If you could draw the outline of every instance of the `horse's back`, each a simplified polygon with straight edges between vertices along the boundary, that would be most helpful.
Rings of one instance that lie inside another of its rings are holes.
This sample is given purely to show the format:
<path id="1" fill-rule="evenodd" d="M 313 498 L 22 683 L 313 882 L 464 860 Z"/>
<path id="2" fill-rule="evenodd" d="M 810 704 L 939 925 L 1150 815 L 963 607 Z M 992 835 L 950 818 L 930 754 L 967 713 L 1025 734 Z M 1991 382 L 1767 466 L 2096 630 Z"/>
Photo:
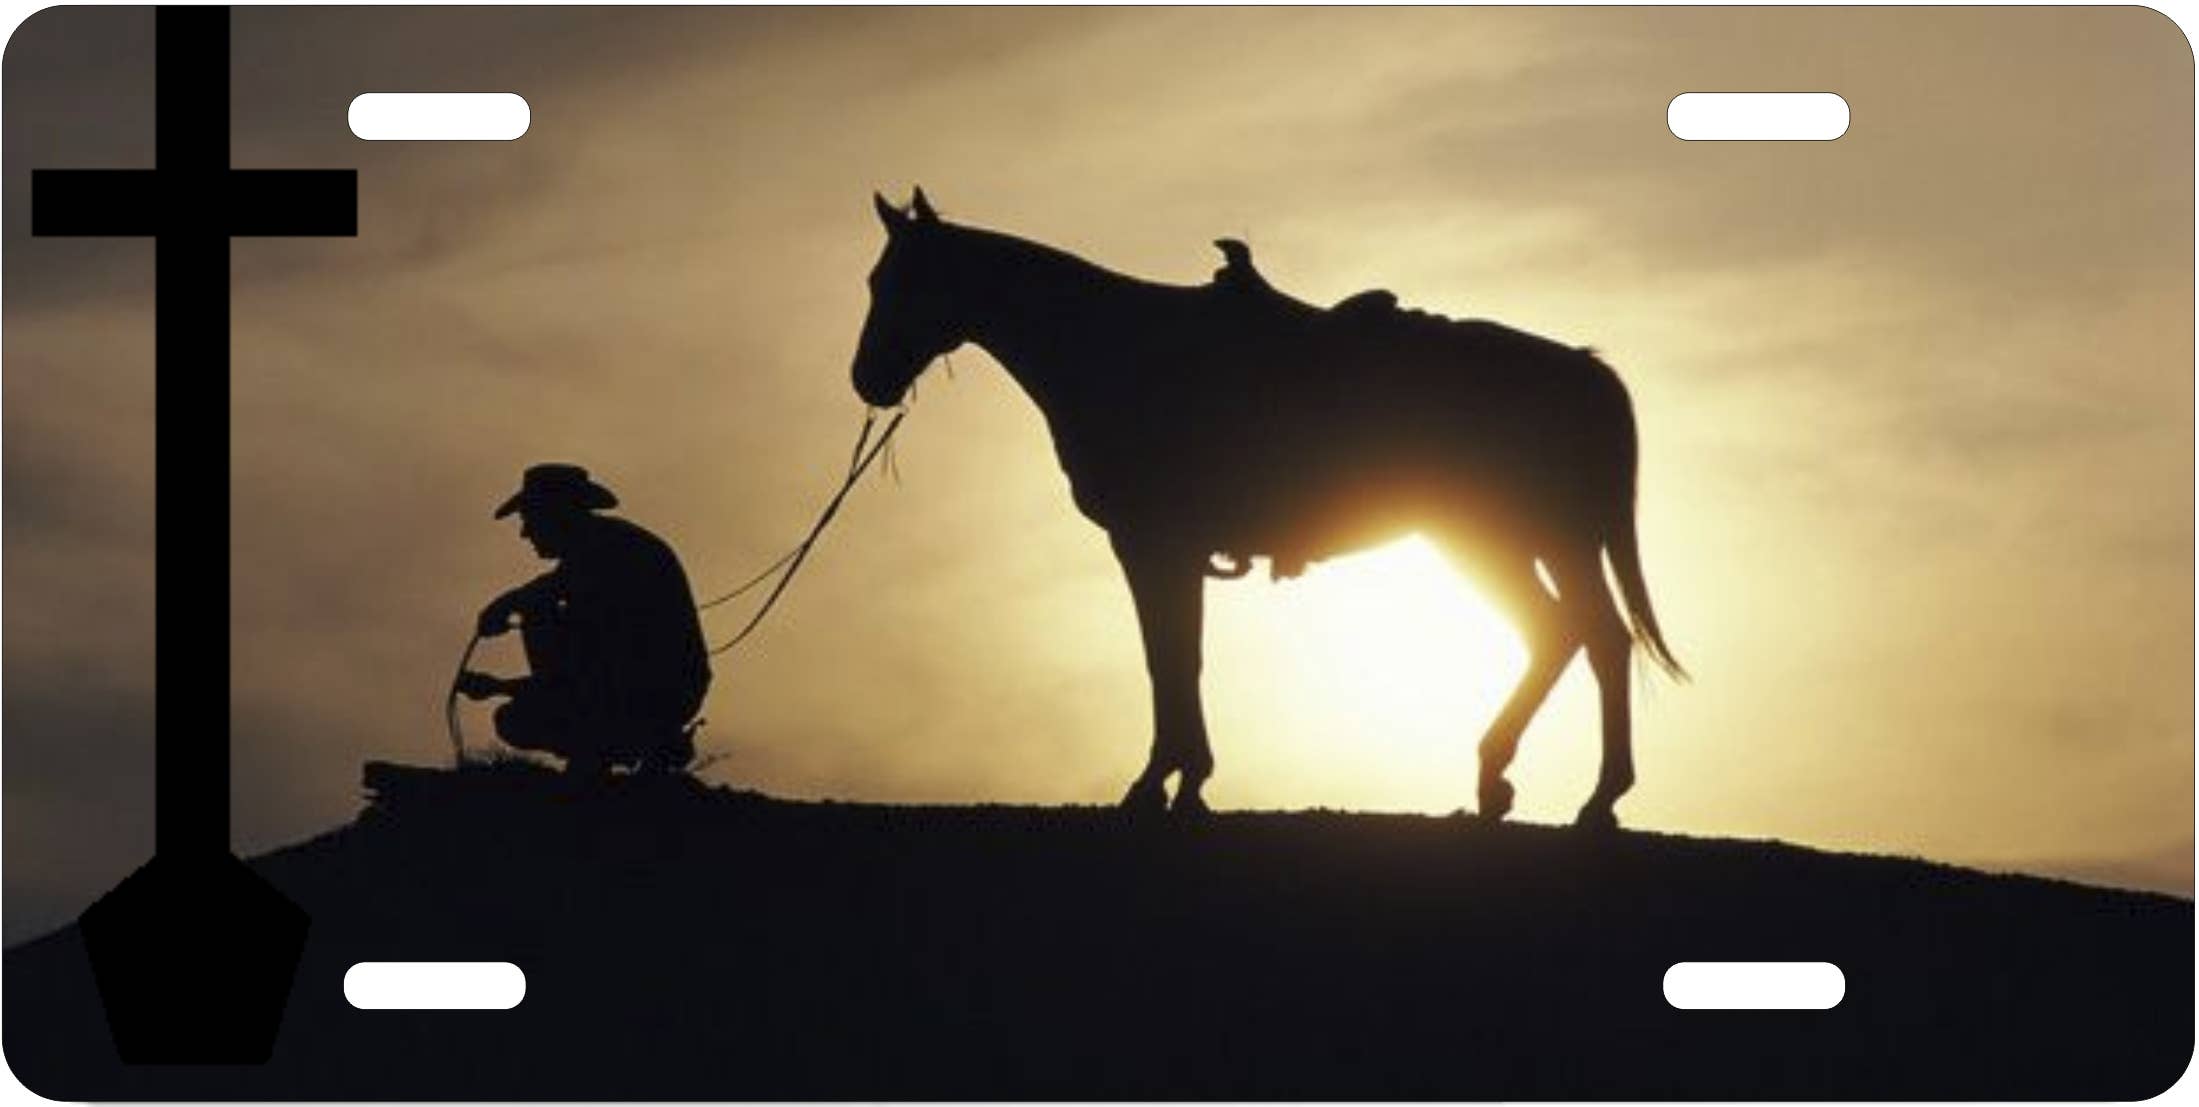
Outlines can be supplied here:
<path id="1" fill-rule="evenodd" d="M 1632 448 L 1632 425 L 1617 378 L 1592 352 L 1491 320 L 1449 318 L 1370 299 L 1329 312 L 1220 290 L 1171 289 L 1148 299 L 1147 325 L 1113 362 L 1089 366 L 1088 392 L 1054 428 L 1058 453 L 1086 514 L 1104 526 L 1164 519 L 1208 548 L 1249 554 L 1281 552 L 1288 560 L 1317 560 L 1359 545 L 1433 509 L 1507 520 L 1568 509 L 1547 491 L 1553 477 L 1609 469 Z"/>
<path id="2" fill-rule="evenodd" d="M 1213 548 L 1249 553 L 1284 551 L 1288 560 L 1315 560 L 1357 546 L 1433 509 L 1480 517 L 1513 517 L 1562 507 L 1539 493 L 1522 497 L 1556 472 L 1605 467 L 1606 438 L 1632 429 L 1611 417 L 1611 373 L 1592 354 L 1499 323 L 1426 317 L 1397 319 L 1349 332 L 1269 339 L 1176 374 L 1170 413 L 1142 424 L 1135 439 L 1122 442 L 1149 466 L 1164 459 L 1172 478 L 1144 490 L 1164 496 L 1173 515 L 1188 501 L 1214 526 Z"/>
<path id="3" fill-rule="evenodd" d="M 1473 437 L 1493 449 L 1573 427 L 1603 429 L 1626 398 L 1617 376 L 1594 352 L 1487 319 L 1453 319 L 1404 308 L 1383 308 L 1378 318 L 1326 320 L 1289 341 L 1272 345 L 1267 363 L 1237 366 L 1235 385 L 1265 401 L 1297 407 L 1310 420 L 1349 418 L 1376 422 L 1401 446 L 1428 435 L 1441 442 Z M 1247 388 L 1249 378 L 1263 378 Z"/>

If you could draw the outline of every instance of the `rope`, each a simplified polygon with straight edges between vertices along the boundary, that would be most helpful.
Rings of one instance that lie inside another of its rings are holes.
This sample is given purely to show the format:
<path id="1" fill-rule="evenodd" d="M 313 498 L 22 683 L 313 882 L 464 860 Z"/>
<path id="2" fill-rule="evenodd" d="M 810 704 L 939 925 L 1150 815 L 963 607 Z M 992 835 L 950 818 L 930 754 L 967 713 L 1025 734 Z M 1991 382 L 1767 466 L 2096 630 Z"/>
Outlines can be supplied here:
<path id="1" fill-rule="evenodd" d="M 790 549 L 757 574 L 728 592 L 697 605 L 697 611 L 708 611 L 746 593 L 767 580 L 804 552 L 805 544 Z M 876 414 L 874 410 L 867 415 L 849 459 L 847 481 L 850 485 L 865 464 L 864 451 L 876 421 Z"/>
<path id="2" fill-rule="evenodd" d="M 464 743 L 458 706 L 460 681 L 469 667 L 471 658 L 482 637 L 477 631 L 469 640 L 460 659 L 447 696 L 446 705 L 446 721 L 454 752 L 454 765 L 463 767 L 464 755 Z"/>
<path id="3" fill-rule="evenodd" d="M 876 413 L 875 408 L 866 412 L 866 417 L 849 458 L 849 470 L 852 475 L 860 466 L 864 450 L 875 423 Z"/>
<path id="4" fill-rule="evenodd" d="M 827 504 L 804 539 L 782 559 L 785 569 L 756 612 L 737 634 L 722 644 L 709 648 L 708 653 L 714 656 L 733 649 L 753 633 L 772 610 L 796 575 L 823 532 L 835 516 L 850 492 L 881 452 L 886 449 L 906 415 L 906 411 L 896 413 L 873 444 L 869 438 L 876 415 L 875 410 L 867 417 L 843 483 Z"/>
<path id="5" fill-rule="evenodd" d="M 706 611 L 721 605 L 744 594 L 771 577 L 787 564 L 797 553 L 798 548 L 789 550 L 756 575 L 732 590 L 698 605 L 697 611 Z"/>

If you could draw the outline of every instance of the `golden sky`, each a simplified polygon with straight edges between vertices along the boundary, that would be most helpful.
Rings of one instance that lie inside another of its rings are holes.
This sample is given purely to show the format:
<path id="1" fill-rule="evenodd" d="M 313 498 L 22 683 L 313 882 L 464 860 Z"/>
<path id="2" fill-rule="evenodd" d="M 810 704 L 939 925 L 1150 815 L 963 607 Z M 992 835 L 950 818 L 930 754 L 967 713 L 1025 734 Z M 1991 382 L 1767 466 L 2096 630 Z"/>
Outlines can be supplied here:
<path id="1" fill-rule="evenodd" d="M 480 603 L 541 567 L 493 508 L 532 460 L 582 461 L 682 552 L 699 591 L 742 579 L 798 537 L 835 481 L 860 413 L 846 376 L 880 235 L 868 194 L 921 183 L 948 218 L 1020 233 L 1156 280 L 1204 280 L 1218 235 L 1247 237 L 1275 283 L 1318 302 L 1380 284 L 1418 307 L 1502 321 L 1603 351 L 1631 386 L 1643 432 L 1643 555 L 1661 619 L 1696 682 L 1649 685 L 1637 700 L 1639 786 L 1619 810 L 1630 826 L 1912 854 L 2190 892 L 2192 882 L 2193 588 L 2192 51 L 2171 22 L 2147 9 L 1573 9 L 1435 10 L 240 9 L 235 18 L 235 164 L 360 168 L 359 239 L 242 241 L 234 248 L 236 842 L 247 853 L 308 836 L 351 817 L 362 760 L 443 760 L 442 691 Z M 1073 512 L 1036 412 L 980 351 L 924 379 L 889 478 L 862 488 L 754 648 L 723 662 L 707 709 L 713 778 L 783 795 L 926 801 L 1111 802 L 1144 759 L 1148 706 L 1132 616 L 1101 534 Z M 27 237 L 28 168 L 150 163 L 148 10 L 51 9 L 19 29 L 5 57 L 5 895 L 10 941 L 65 918 L 150 851 L 151 246 Z M 1448 811 L 1471 804 L 1475 741 L 1520 662 L 1501 624 L 1423 548 L 1405 544 L 1283 584 L 1210 585 L 1207 684 L 1219 806 Z M 512 144 L 363 144 L 347 134 L 343 109 L 362 90 L 512 89 L 530 100 L 534 129 Z M 1855 117 L 1835 143 L 1682 144 L 1663 129 L 1673 94 L 1708 89 L 1837 90 Z M 1517 770 L 1521 819 L 1568 819 L 1594 777 L 1593 687 L 1577 665 L 1528 734 Z M 201 521 L 174 507 L 168 541 L 187 549 Z M 1399 642 L 1441 647 L 1451 664 L 1407 658 Z"/>

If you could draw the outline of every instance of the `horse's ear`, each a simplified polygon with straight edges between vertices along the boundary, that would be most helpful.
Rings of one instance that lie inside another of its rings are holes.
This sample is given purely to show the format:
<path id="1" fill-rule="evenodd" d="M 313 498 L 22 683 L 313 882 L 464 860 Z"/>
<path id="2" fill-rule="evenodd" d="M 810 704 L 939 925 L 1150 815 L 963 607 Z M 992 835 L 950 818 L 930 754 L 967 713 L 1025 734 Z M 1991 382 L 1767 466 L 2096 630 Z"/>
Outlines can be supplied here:
<path id="1" fill-rule="evenodd" d="M 898 232 L 906 222 L 901 212 L 896 208 L 879 193 L 873 191 L 874 207 L 881 222 L 889 234 Z"/>
<path id="2" fill-rule="evenodd" d="M 911 209 L 915 221 L 921 223 L 935 223 L 939 221 L 938 216 L 930 204 L 921 187 L 917 186 L 914 190 Z"/>

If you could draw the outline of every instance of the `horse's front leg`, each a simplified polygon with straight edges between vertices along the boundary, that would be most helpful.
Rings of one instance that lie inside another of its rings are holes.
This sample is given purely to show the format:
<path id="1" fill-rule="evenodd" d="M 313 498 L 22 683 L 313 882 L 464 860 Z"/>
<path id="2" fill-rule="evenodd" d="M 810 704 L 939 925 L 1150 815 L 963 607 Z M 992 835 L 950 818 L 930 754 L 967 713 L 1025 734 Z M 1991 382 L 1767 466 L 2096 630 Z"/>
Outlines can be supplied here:
<path id="1" fill-rule="evenodd" d="M 1129 810 L 1157 810 L 1166 802 L 1165 780 L 1172 773 L 1181 773 L 1173 810 L 1181 814 L 1201 814 L 1207 810 L 1200 792 L 1213 767 L 1200 694 L 1205 558 L 1182 548 L 1117 534 L 1111 538 L 1131 591 L 1140 626 L 1152 696 L 1153 740 L 1148 762 L 1122 803 Z"/>

